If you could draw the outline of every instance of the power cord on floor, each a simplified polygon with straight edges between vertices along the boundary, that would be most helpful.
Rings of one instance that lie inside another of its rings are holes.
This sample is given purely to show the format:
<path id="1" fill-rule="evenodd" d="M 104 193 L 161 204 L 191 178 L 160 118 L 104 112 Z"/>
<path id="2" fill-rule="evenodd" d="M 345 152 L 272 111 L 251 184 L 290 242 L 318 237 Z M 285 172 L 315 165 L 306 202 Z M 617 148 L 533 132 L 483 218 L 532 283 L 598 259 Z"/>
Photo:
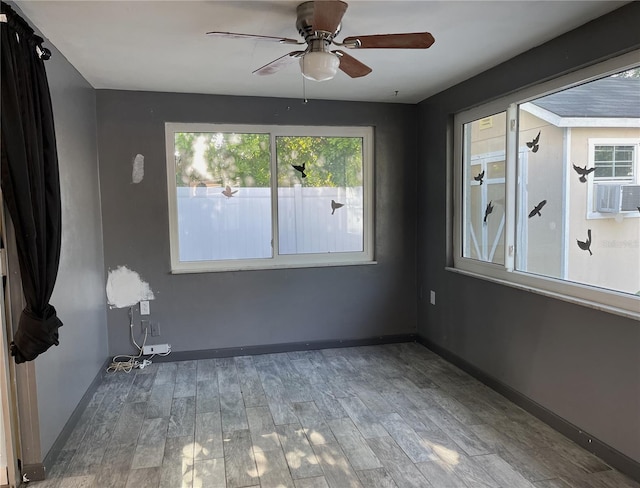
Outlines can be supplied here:
<path id="1" fill-rule="evenodd" d="M 138 350 L 138 355 L 118 355 L 114 356 L 111 363 L 106 370 L 107 372 L 111 373 L 119 371 L 124 371 L 125 373 L 129 373 L 134 369 L 143 369 L 152 363 L 151 358 L 140 360 L 143 354 L 143 349 L 146 343 L 148 333 L 148 329 L 145 330 L 142 346 L 138 345 L 135 339 L 133 330 L 134 326 L 133 315 L 133 307 L 129 307 L 130 329 L 130 333 L 132 342 Z"/>

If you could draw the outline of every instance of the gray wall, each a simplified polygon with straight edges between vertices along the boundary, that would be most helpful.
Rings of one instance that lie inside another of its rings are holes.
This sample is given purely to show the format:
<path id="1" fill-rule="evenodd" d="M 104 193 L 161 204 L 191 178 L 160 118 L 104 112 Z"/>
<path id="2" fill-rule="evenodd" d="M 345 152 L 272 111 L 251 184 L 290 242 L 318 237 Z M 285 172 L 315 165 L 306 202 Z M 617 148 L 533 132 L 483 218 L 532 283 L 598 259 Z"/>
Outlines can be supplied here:
<path id="1" fill-rule="evenodd" d="M 108 355 L 106 317 L 106 301 L 104 289 L 104 265 L 97 160 L 95 91 L 63 56 L 47 41 L 46 46 L 52 50 L 52 58 L 45 62 L 50 88 L 54 114 L 59 162 L 62 205 L 62 238 L 61 259 L 57 281 L 51 301 L 64 325 L 60 330 L 60 345 L 52 348 L 35 360 L 42 455 L 46 455 L 80 400 L 106 360 Z"/>
<path id="2" fill-rule="evenodd" d="M 428 292 L 418 306 L 419 334 L 505 384 L 521 393 L 636 461 L 640 461 L 640 324 L 636 321 L 446 271 L 450 258 L 452 212 L 449 180 L 451 173 L 448 157 L 451 114 L 508 92 L 640 46 L 640 3 L 635 2 L 433 97 L 419 104 L 420 132 L 425 135 L 421 142 L 418 178 L 420 191 L 418 197 L 419 216 L 418 223 L 418 280 L 425 290 L 436 290 L 438 303 L 433 307 L 428 301 Z"/>
<path id="3" fill-rule="evenodd" d="M 306 106 L 299 100 L 97 90 L 99 159 L 106 272 L 122 265 L 136 272 L 149 284 L 156 297 L 151 303 L 151 319 L 160 322 L 162 334 L 154 343 L 171 343 L 174 352 L 310 341 L 369 338 L 386 335 L 414 333 L 416 324 L 415 278 L 416 274 L 416 121 L 417 107 L 408 105 L 311 101 Z M 375 125 L 376 265 L 170 275 L 169 236 L 164 125 L 165 121 L 297 125 Z M 107 311 L 110 354 L 132 352 L 126 308 Z M 145 177 L 140 184 L 131 184 L 132 161 L 138 152 L 145 156 Z"/>

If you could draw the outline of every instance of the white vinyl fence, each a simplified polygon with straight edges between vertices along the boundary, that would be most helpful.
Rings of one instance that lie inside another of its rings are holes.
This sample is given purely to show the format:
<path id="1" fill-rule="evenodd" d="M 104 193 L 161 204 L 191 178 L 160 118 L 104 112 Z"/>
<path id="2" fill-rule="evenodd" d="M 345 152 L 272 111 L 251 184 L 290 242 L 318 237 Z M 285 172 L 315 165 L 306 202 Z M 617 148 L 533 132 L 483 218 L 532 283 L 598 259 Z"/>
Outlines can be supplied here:
<path id="1" fill-rule="evenodd" d="M 233 188 L 238 192 L 228 199 L 219 187 L 200 188 L 178 187 L 177 191 L 178 203 L 179 258 L 181 262 L 234 259 L 268 258 L 272 256 L 271 243 L 272 229 L 271 192 L 269 188 Z M 278 204 L 279 254 L 352 252 L 363 251 L 363 199 L 362 188 L 304 187 L 298 185 L 290 188 L 279 188 Z M 331 200 L 345 205 L 332 214 Z"/>

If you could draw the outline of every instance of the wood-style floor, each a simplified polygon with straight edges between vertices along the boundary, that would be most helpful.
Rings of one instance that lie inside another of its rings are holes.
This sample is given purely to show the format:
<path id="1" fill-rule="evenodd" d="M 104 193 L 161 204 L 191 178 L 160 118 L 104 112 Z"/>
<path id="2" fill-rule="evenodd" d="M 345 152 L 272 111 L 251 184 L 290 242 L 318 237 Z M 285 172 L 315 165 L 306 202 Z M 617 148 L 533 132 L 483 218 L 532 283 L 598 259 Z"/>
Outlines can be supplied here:
<path id="1" fill-rule="evenodd" d="M 121 372 L 106 375 L 45 482 L 30 483 L 39 488 L 119 488 L 281 487 L 304 488 L 394 487 L 610 488 L 640 488 L 640 484 L 626 477 L 490 389 L 420 345 L 409 343 L 155 364 L 128 374 Z"/>

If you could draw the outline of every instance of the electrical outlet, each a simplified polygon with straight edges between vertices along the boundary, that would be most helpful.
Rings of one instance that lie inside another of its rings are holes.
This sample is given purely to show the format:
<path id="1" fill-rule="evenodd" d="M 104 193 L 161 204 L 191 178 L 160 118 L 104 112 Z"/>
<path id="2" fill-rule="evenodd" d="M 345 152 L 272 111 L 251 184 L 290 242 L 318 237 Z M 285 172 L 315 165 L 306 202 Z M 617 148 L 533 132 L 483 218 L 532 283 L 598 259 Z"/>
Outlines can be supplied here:
<path id="1" fill-rule="evenodd" d="M 164 354 L 169 353 L 171 349 L 169 344 L 159 344 L 155 345 L 147 345 L 143 346 L 143 355 Z"/>
<path id="2" fill-rule="evenodd" d="M 148 320 L 141 320 L 141 330 L 142 334 L 145 334 L 145 331 L 147 334 L 151 333 L 152 335 L 152 331 L 149 327 L 149 325 L 150 325 Z"/>
<path id="3" fill-rule="evenodd" d="M 149 302 L 148 300 L 144 300 L 139 302 L 140 308 L 140 314 L 143 315 L 149 315 L 150 313 L 150 309 Z"/>
<path id="4" fill-rule="evenodd" d="M 151 322 L 150 324 L 150 328 L 151 336 L 152 336 L 156 337 L 161 335 L 160 330 L 160 324 L 157 322 Z"/>
<path id="5" fill-rule="evenodd" d="M 430 303 L 433 305 L 437 304 L 436 303 L 436 292 L 432 290 L 430 292 Z"/>

